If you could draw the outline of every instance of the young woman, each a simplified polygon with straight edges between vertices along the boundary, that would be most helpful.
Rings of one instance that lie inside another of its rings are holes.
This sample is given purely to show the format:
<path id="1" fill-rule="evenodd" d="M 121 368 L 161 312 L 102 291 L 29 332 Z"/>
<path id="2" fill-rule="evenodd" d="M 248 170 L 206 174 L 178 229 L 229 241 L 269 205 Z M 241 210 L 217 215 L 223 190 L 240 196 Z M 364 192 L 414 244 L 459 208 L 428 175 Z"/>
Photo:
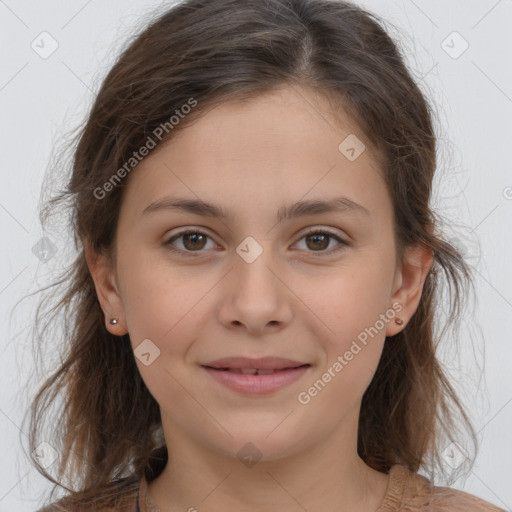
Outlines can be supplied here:
<path id="1" fill-rule="evenodd" d="M 70 493 L 44 510 L 208 511 L 243 510 L 386 512 L 394 511 L 500 511 L 497 507 L 469 494 L 437 485 L 418 473 L 447 465 L 446 450 L 461 468 L 463 453 L 453 440 L 459 423 L 472 428 L 435 355 L 440 285 L 447 281 L 453 293 L 450 320 L 456 319 L 470 273 L 459 252 L 443 239 L 429 200 L 436 163 L 436 143 L 429 105 L 408 71 L 399 51 L 376 17 L 351 3 L 332 0 L 188 0 L 170 8 L 136 38 L 118 59 L 102 85 L 77 144 L 69 187 L 48 206 L 69 202 L 78 256 L 61 281 L 67 287 L 56 309 L 66 314 L 67 335 L 61 365 L 38 392 L 31 410 L 31 447 L 36 450 L 44 440 L 60 455 L 51 468 L 38 461 L 39 470 Z M 41 426 L 60 396 L 62 409 L 49 438 Z"/>

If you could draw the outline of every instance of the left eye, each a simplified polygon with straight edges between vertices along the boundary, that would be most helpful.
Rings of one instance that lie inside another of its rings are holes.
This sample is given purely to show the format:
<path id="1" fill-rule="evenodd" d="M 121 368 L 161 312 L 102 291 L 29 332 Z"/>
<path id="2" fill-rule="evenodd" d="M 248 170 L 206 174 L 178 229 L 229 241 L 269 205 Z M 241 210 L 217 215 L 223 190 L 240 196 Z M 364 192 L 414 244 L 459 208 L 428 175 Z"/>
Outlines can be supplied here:
<path id="1" fill-rule="evenodd" d="M 336 252 L 345 248 L 349 243 L 336 235 L 327 231 L 317 230 L 313 230 L 306 233 L 300 240 L 306 239 L 306 243 L 311 242 L 316 245 L 316 249 L 320 249 L 320 251 L 311 251 L 314 252 Z M 330 241 L 334 239 L 338 242 L 338 247 L 333 250 L 325 251 L 330 244 Z"/>
<path id="2" fill-rule="evenodd" d="M 192 253 L 200 253 L 205 248 L 206 242 L 210 237 L 206 234 L 200 231 L 192 230 L 188 230 L 179 233 L 170 238 L 165 244 L 171 252 L 181 253 L 187 256 L 197 256 L 201 255 Z M 317 230 L 313 230 L 306 233 L 300 240 L 305 239 L 310 248 L 313 243 L 313 250 L 308 252 L 326 252 L 330 253 L 345 249 L 350 243 L 327 231 Z M 326 251 L 332 239 L 338 241 L 338 247 L 333 250 Z M 173 243 L 179 239 L 183 239 L 183 248 L 177 248 L 173 247 Z"/>

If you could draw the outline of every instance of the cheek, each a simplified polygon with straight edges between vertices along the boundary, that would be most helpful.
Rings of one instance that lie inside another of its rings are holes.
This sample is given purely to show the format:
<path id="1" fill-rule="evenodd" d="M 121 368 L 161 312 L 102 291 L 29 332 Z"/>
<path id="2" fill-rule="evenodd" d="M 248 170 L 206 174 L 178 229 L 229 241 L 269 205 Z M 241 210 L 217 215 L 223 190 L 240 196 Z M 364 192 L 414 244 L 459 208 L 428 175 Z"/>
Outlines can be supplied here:
<path id="1" fill-rule="evenodd" d="M 318 325 L 317 336 L 321 341 L 324 354 L 316 378 L 321 377 L 315 388 L 322 389 L 322 397 L 318 402 L 318 406 L 322 403 L 355 404 L 360 398 L 372 379 L 381 355 L 388 323 L 393 321 L 394 309 L 386 318 L 386 313 L 390 307 L 391 259 L 360 256 L 354 264 L 345 266 L 314 287 L 304 285 L 303 291 L 308 290 L 305 302 L 313 312 L 312 321 Z"/>
<path id="2" fill-rule="evenodd" d="M 340 284 L 339 291 L 317 295 L 322 304 L 320 316 L 329 327 L 329 331 L 322 329 L 322 335 L 318 331 L 318 338 L 321 342 L 324 355 L 313 378 L 302 391 L 302 395 L 298 397 L 299 403 L 306 405 L 306 412 L 311 413 L 312 417 L 323 415 L 328 411 L 333 421 L 340 418 L 349 411 L 357 408 L 362 396 L 373 378 L 380 359 L 385 339 L 386 323 L 381 317 L 387 310 L 386 293 L 376 293 L 375 281 L 371 279 L 354 280 L 349 280 L 341 280 L 333 285 Z"/>
<path id="3" fill-rule="evenodd" d="M 194 409 L 190 396 L 183 392 L 183 385 L 187 386 L 187 369 L 183 363 L 200 327 L 200 298 L 212 287 L 206 283 L 200 283 L 196 286 L 183 276 L 174 275 L 170 279 L 169 272 L 156 262 L 143 262 L 131 257 L 124 260 L 125 269 L 135 269 L 125 273 L 123 301 L 129 334 L 139 372 L 149 391 L 162 408 L 167 411 L 175 411 L 190 410 L 189 414 L 197 421 L 201 422 L 201 411 Z"/>
<path id="4" fill-rule="evenodd" d="M 150 250 L 139 247 L 134 244 L 125 243 L 120 245 L 120 255 L 118 259 L 118 270 L 122 287 L 122 299 L 129 331 L 136 332 L 143 328 L 149 329 L 162 335 L 173 326 L 179 317 L 183 316 L 186 307 L 184 293 L 187 289 L 186 279 L 178 273 L 170 271 L 170 265 L 159 250 Z M 194 289 L 189 282 L 188 289 Z"/>
<path id="5" fill-rule="evenodd" d="M 185 274 L 169 273 L 169 267 L 162 264 L 162 258 L 150 260 L 147 256 L 131 252 L 129 257 L 119 258 L 120 277 L 122 275 L 123 305 L 130 337 L 134 350 L 143 340 L 150 339 L 162 354 L 183 355 L 193 337 L 198 324 L 198 313 L 201 297 L 205 295 L 211 286 L 208 282 L 193 282 Z M 179 359 L 171 357 L 171 361 Z"/>
<path id="6" fill-rule="evenodd" d="M 311 286 L 312 280 L 308 278 L 304 280 L 297 294 L 310 309 L 313 314 L 324 327 L 331 344 L 336 345 L 355 337 L 366 328 L 370 328 L 390 306 L 390 294 L 391 272 L 389 268 L 384 268 L 381 263 L 371 259 L 360 258 L 355 265 L 347 265 L 329 275 L 315 281 L 315 286 Z"/>

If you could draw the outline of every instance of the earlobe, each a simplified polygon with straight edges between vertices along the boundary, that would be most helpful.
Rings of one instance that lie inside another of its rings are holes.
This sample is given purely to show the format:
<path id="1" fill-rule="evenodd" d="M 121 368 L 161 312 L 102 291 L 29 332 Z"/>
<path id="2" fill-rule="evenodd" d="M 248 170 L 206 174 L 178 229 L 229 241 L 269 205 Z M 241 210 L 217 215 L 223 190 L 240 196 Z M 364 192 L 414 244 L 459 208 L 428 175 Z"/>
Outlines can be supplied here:
<path id="1" fill-rule="evenodd" d="M 124 310 L 122 302 L 115 279 L 115 270 L 112 265 L 110 256 L 103 252 L 99 253 L 94 250 L 89 244 L 84 245 L 84 253 L 88 267 L 95 285 L 96 293 L 102 309 L 105 315 L 105 324 L 108 331 L 114 335 L 121 336 L 128 332 L 125 327 L 124 316 Z M 114 322 L 110 321 L 113 319 L 117 320 Z"/>
<path id="2" fill-rule="evenodd" d="M 386 330 L 386 336 L 393 336 L 399 333 L 409 321 L 418 307 L 421 297 L 425 280 L 433 264 L 433 254 L 432 250 L 421 244 L 408 247 L 405 252 L 404 259 L 396 277 L 397 284 L 390 303 L 400 302 L 402 308 L 393 322 L 389 323 Z"/>

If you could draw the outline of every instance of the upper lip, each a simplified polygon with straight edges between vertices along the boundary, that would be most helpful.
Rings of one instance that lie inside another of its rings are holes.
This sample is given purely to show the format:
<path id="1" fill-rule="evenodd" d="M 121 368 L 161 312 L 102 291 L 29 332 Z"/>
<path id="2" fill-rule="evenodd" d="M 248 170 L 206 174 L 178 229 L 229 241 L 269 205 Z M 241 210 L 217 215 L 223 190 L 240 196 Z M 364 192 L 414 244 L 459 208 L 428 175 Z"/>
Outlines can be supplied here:
<path id="1" fill-rule="evenodd" d="M 298 367 L 307 364 L 299 361 L 278 357 L 268 357 L 257 358 L 239 357 L 227 357 L 223 358 L 203 364 L 201 365 L 214 368 L 245 369 L 270 370 L 279 370 Z"/>

